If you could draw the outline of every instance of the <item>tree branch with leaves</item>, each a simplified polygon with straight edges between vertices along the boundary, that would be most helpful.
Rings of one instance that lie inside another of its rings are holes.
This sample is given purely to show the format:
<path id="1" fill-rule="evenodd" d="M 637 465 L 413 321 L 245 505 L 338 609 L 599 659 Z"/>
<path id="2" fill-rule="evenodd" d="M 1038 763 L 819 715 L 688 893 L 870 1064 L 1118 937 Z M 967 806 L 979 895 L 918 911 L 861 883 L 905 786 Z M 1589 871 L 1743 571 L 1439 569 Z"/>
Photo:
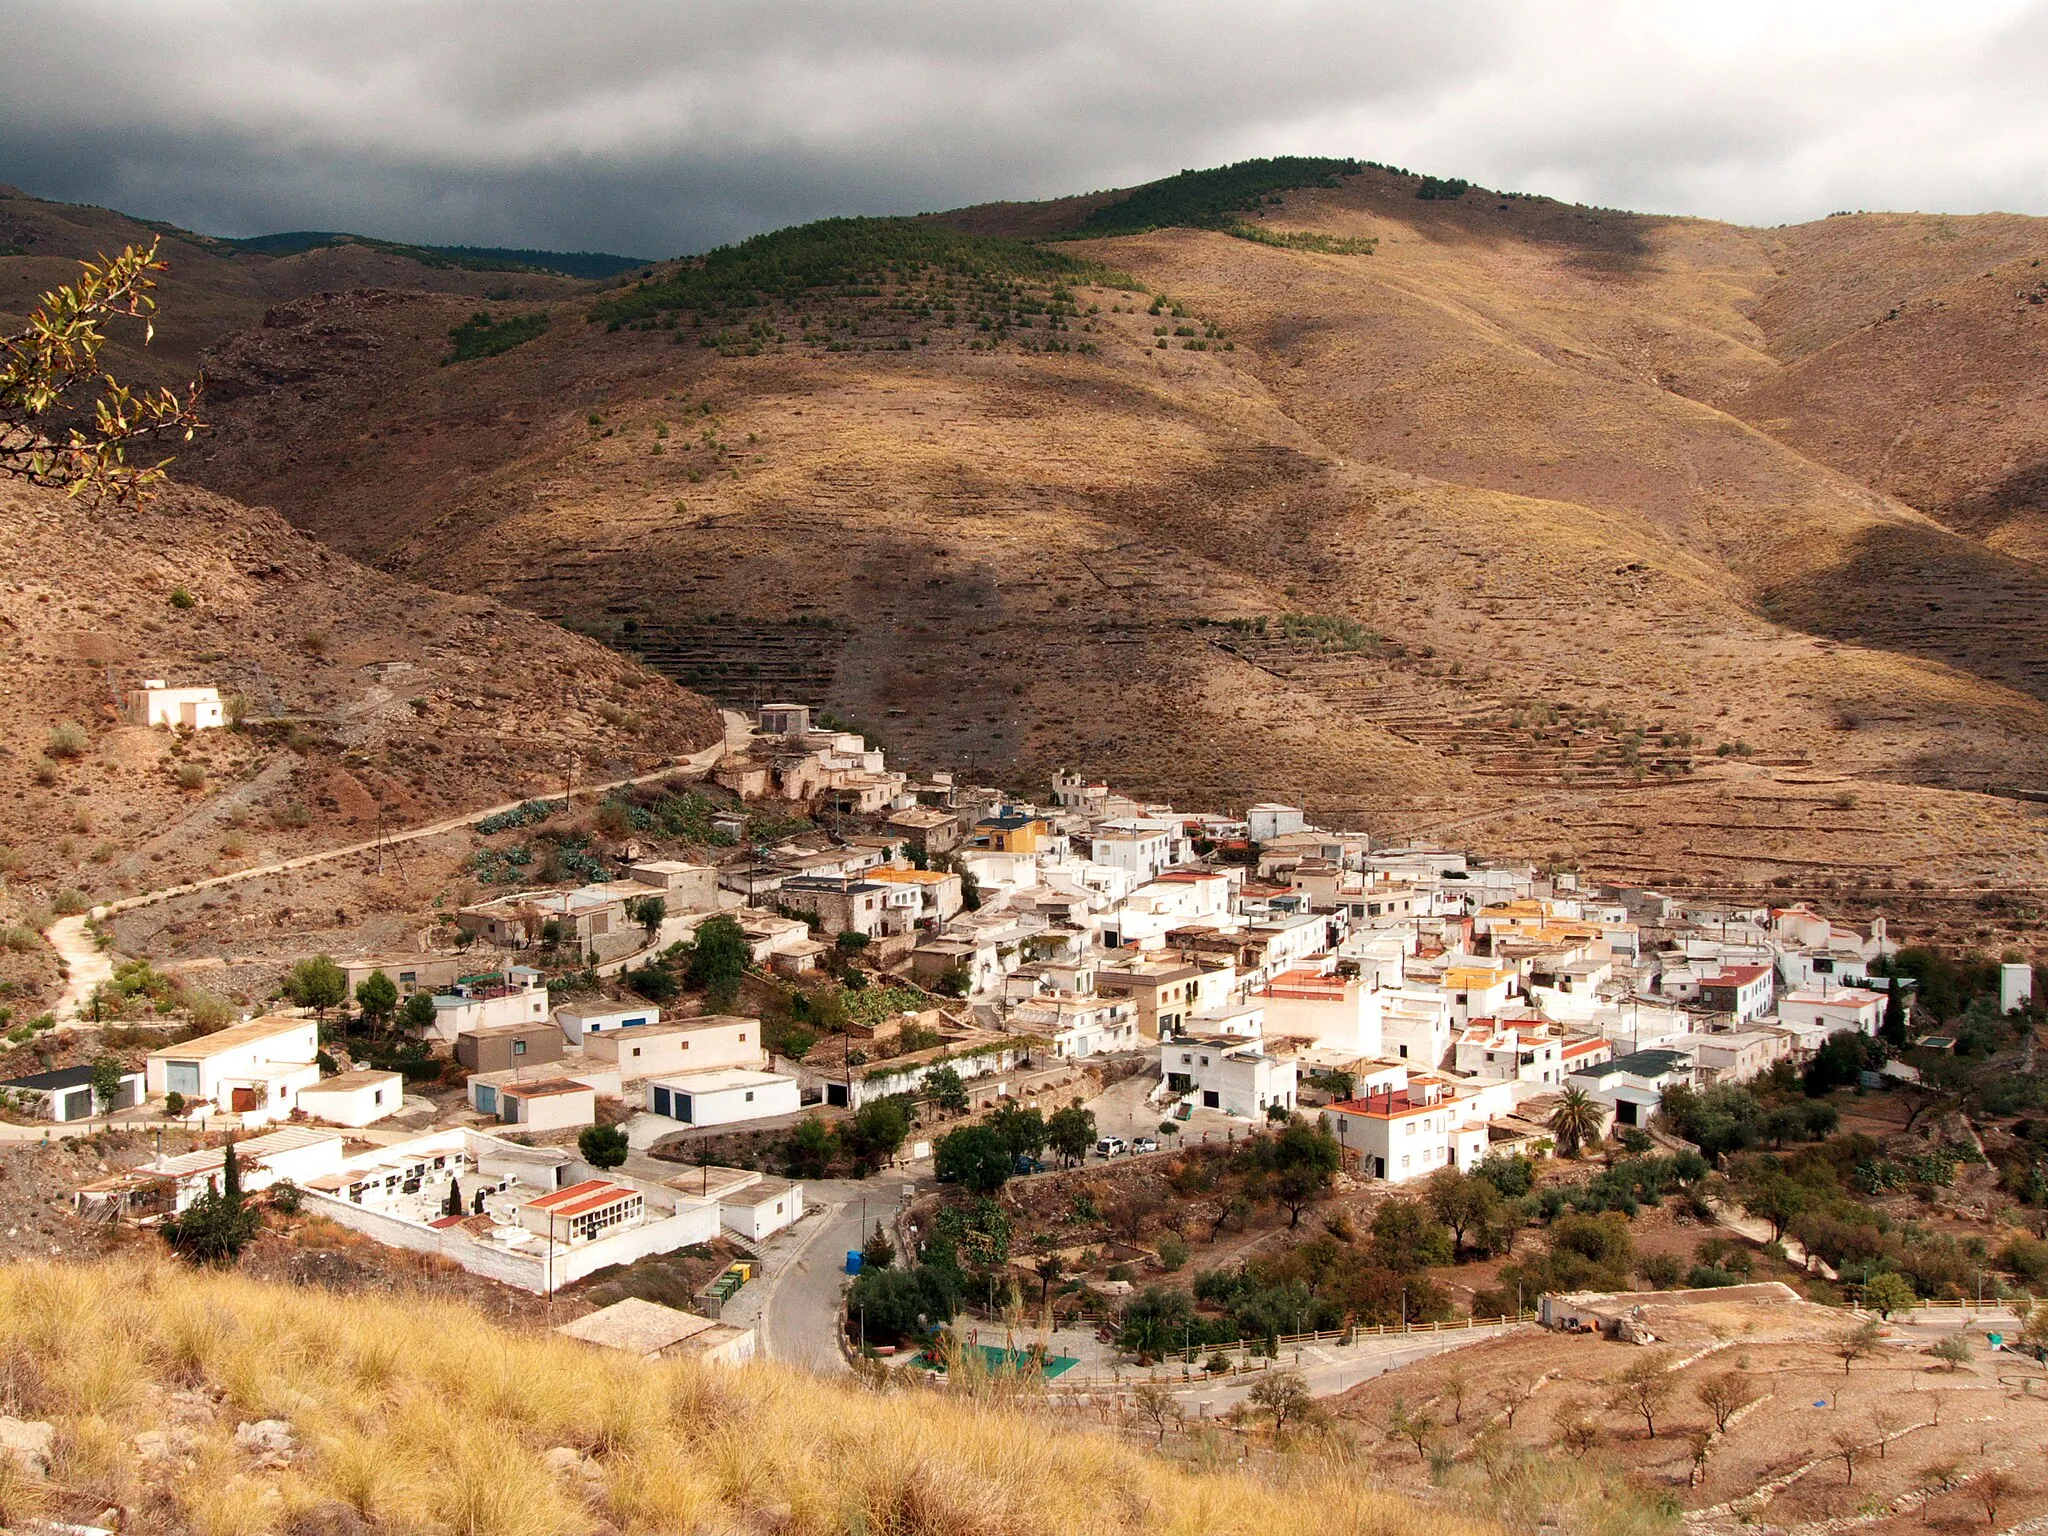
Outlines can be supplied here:
<path id="1" fill-rule="evenodd" d="M 202 424 L 198 415 L 199 380 L 180 391 L 130 389 L 102 367 L 100 355 L 114 321 L 139 321 L 145 346 L 154 338 L 154 274 L 168 269 L 154 240 L 147 248 L 127 247 L 115 258 L 82 263 L 79 282 L 47 291 L 21 331 L 0 338 L 0 475 L 42 486 L 134 503 L 163 479 L 168 457 L 151 463 L 131 462 L 131 454 L 171 439 L 191 441 Z M 77 393 L 97 377 L 99 393 L 91 402 L 89 424 Z"/>

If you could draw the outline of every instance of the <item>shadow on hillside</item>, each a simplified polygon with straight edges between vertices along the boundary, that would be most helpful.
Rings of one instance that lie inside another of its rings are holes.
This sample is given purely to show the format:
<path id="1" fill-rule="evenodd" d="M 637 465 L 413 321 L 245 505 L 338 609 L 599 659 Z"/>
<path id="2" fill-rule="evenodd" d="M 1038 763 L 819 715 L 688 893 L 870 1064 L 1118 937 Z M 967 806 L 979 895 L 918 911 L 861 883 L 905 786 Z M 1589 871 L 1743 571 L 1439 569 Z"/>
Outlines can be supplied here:
<path id="1" fill-rule="evenodd" d="M 1763 612 L 1780 622 L 1814 634 L 1943 664 L 1967 674 L 2048 701 L 2048 572 L 2000 554 L 1959 535 L 1909 524 L 1872 528 L 1849 558 L 1832 568 L 1766 590 L 1759 596 Z"/>

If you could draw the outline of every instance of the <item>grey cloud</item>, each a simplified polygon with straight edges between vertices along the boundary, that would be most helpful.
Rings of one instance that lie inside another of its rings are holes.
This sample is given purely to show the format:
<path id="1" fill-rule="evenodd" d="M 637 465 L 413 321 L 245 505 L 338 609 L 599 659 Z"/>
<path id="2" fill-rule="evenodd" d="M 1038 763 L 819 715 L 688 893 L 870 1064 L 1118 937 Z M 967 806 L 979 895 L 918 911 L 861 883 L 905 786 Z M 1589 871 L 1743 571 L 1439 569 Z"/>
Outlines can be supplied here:
<path id="1" fill-rule="evenodd" d="M 1938 13 L 1904 0 L 1666 4 L 1659 0 L 1137 0 L 1133 3 L 886 0 L 881 3 L 418 0 L 94 0 L 96 27 L 139 44 L 94 52 L 74 46 L 79 0 L 0 0 L 0 180 L 224 233 L 339 226 L 400 238 L 678 252 L 826 213 L 899 211 L 1088 190 L 1265 152 L 1344 153 L 1611 205 L 1776 222 L 1851 205 L 2048 210 L 2048 114 L 2037 84 L 2048 64 L 2048 0 L 1995 0 Z"/>

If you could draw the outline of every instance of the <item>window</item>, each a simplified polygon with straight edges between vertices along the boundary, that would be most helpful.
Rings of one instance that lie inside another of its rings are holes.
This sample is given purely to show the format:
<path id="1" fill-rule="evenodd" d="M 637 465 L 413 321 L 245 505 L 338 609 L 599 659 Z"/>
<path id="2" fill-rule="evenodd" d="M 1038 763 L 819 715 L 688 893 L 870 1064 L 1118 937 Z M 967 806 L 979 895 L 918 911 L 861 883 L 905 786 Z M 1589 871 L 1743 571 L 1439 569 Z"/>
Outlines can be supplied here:
<path id="1" fill-rule="evenodd" d="M 519 1056 L 527 1053 L 528 1046 L 528 1042 L 523 1040 L 513 1041 L 512 1055 Z"/>
<path id="2" fill-rule="evenodd" d="M 633 1047 L 630 1054 L 635 1058 L 640 1057 L 642 1053 L 640 1047 Z"/>
<path id="3" fill-rule="evenodd" d="M 755 1097 L 754 1091 L 750 1090 L 745 1092 L 744 1101 L 750 1103 L 754 1101 Z"/>

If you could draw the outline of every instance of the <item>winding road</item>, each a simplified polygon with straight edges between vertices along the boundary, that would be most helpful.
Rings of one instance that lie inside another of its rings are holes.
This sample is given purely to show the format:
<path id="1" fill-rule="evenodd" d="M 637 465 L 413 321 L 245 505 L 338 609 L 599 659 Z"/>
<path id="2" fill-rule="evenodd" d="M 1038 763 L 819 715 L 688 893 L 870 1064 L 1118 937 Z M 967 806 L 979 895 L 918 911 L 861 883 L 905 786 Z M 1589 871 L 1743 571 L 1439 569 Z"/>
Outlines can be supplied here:
<path id="1" fill-rule="evenodd" d="M 112 958 L 99 947 L 89 927 L 90 922 L 177 897 L 377 851 L 393 844 L 421 840 L 470 826 L 488 817 L 518 808 L 525 801 L 514 799 L 356 843 L 173 885 L 95 906 L 88 915 L 59 918 L 43 935 L 66 966 L 66 984 L 52 1012 L 61 1024 L 81 1018 L 95 988 L 112 976 Z M 742 750 L 753 734 L 751 724 L 737 711 L 722 711 L 726 734 L 720 742 L 649 773 L 577 787 L 577 793 L 599 794 L 688 773 L 704 773 L 730 752 Z"/>

